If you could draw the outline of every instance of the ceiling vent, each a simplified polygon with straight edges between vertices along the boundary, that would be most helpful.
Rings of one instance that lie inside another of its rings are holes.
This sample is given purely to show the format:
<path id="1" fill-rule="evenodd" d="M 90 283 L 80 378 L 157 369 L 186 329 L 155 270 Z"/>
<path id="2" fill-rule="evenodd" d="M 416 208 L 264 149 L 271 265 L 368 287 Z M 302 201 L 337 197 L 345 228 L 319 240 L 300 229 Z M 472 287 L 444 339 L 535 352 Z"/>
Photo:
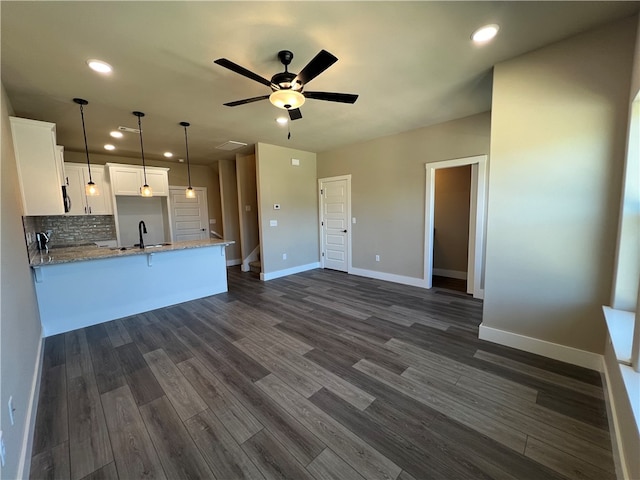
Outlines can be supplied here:
<path id="1" fill-rule="evenodd" d="M 137 129 L 128 127 L 120 126 L 118 128 L 119 131 L 123 131 L 123 132 L 139 134 L 141 130 Z"/>
<path id="2" fill-rule="evenodd" d="M 224 143 L 215 147 L 217 149 L 229 151 L 235 150 L 247 146 L 247 144 L 245 143 L 233 141 L 228 141 Z"/>

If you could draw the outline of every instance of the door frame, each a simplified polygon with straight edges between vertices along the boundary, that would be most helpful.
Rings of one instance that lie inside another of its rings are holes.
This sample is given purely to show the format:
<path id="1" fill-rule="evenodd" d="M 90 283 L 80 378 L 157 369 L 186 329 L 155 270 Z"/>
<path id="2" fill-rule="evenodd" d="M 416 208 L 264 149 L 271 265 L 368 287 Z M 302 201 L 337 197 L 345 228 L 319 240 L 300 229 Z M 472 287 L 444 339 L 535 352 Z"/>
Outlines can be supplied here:
<path id="1" fill-rule="evenodd" d="M 170 201 L 172 193 L 172 189 L 181 189 L 183 193 L 187 188 L 187 186 L 169 185 L 168 192 L 169 205 L 168 205 L 171 222 L 170 220 L 171 228 L 171 241 L 175 241 L 174 239 L 174 235 L 177 235 L 177 231 L 173 228 L 176 220 L 174 216 L 172 211 L 173 205 Z M 206 210 L 207 216 L 205 228 L 206 234 L 206 238 L 211 238 L 209 221 L 209 217 L 208 196 L 207 187 L 200 187 L 192 186 L 193 190 L 202 192 L 204 196 Z"/>
<path id="2" fill-rule="evenodd" d="M 476 298 L 484 299 L 484 287 L 483 283 L 484 271 L 486 212 L 486 203 L 488 164 L 488 155 L 480 155 L 429 163 L 425 163 L 426 173 L 424 266 L 424 279 L 426 288 L 432 288 L 434 233 L 435 183 L 435 171 L 440 169 L 471 165 L 471 183 L 469 229 L 467 280 L 467 290 Z"/>
<path id="3" fill-rule="evenodd" d="M 346 180 L 347 226 L 347 254 L 348 258 L 347 265 L 347 273 L 351 275 L 352 269 L 352 243 L 351 226 L 353 226 L 351 212 L 351 174 L 328 177 L 318 179 L 318 214 L 319 218 L 318 222 L 320 242 L 319 241 L 320 249 L 319 255 L 320 259 L 320 268 L 325 268 L 324 254 L 324 246 L 323 223 L 324 219 L 323 214 L 323 196 L 321 192 L 323 182 Z"/>

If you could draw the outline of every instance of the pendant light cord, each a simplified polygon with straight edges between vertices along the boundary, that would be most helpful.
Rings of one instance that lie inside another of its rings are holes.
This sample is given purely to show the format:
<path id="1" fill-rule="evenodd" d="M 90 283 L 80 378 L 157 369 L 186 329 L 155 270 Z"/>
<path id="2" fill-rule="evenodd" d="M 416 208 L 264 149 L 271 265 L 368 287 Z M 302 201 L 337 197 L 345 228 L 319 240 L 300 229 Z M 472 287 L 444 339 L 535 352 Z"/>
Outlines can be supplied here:
<path id="1" fill-rule="evenodd" d="M 185 139 L 186 155 L 188 167 L 188 184 L 189 188 L 192 188 L 191 184 L 190 171 L 190 163 L 189 156 L 188 143 L 187 130 L 187 126 L 184 126 Z"/>
<path id="2" fill-rule="evenodd" d="M 89 183 L 92 184 L 92 180 L 91 169 L 90 165 L 88 147 L 86 133 L 84 117 L 83 106 L 84 105 L 80 104 L 80 108 L 82 123 L 84 139 L 86 156 L 87 160 L 88 169 L 89 177 Z"/>
<path id="3" fill-rule="evenodd" d="M 144 156 L 143 141 L 142 137 L 141 120 L 141 116 L 138 116 L 138 124 L 140 136 L 141 152 L 142 161 L 143 165 L 144 183 L 145 186 L 147 186 L 146 169 Z"/>

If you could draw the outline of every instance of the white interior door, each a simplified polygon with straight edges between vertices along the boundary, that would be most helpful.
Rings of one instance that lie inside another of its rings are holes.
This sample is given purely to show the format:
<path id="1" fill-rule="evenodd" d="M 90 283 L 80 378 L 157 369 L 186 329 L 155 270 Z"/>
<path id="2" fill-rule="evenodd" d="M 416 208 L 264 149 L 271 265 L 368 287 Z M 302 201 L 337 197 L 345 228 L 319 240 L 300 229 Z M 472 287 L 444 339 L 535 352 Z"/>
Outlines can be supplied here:
<path id="1" fill-rule="evenodd" d="M 208 219 L 208 209 L 206 188 L 202 187 L 192 187 L 196 194 L 196 198 L 186 198 L 185 193 L 186 187 L 177 187 L 171 186 L 170 191 L 172 215 L 173 241 L 202 240 L 209 238 Z"/>
<path id="2" fill-rule="evenodd" d="M 322 267 L 347 272 L 349 271 L 350 242 L 349 223 L 350 210 L 349 206 L 350 198 L 349 183 L 350 178 L 346 177 L 320 179 L 321 234 L 322 262 Z"/>

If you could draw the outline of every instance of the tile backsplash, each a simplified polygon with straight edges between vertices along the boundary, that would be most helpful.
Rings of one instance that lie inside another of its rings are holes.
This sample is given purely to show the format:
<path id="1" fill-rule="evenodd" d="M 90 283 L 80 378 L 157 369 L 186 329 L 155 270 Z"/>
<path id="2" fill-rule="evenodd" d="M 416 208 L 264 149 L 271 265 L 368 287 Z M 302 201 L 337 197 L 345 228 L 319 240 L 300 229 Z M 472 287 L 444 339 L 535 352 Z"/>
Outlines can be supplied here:
<path id="1" fill-rule="evenodd" d="M 56 247 L 75 246 L 100 241 L 116 239 L 116 231 L 114 215 L 79 215 L 77 216 L 33 216 L 23 217 L 23 221 L 27 243 L 29 250 L 35 247 L 35 232 L 52 232 L 48 247 Z"/>

